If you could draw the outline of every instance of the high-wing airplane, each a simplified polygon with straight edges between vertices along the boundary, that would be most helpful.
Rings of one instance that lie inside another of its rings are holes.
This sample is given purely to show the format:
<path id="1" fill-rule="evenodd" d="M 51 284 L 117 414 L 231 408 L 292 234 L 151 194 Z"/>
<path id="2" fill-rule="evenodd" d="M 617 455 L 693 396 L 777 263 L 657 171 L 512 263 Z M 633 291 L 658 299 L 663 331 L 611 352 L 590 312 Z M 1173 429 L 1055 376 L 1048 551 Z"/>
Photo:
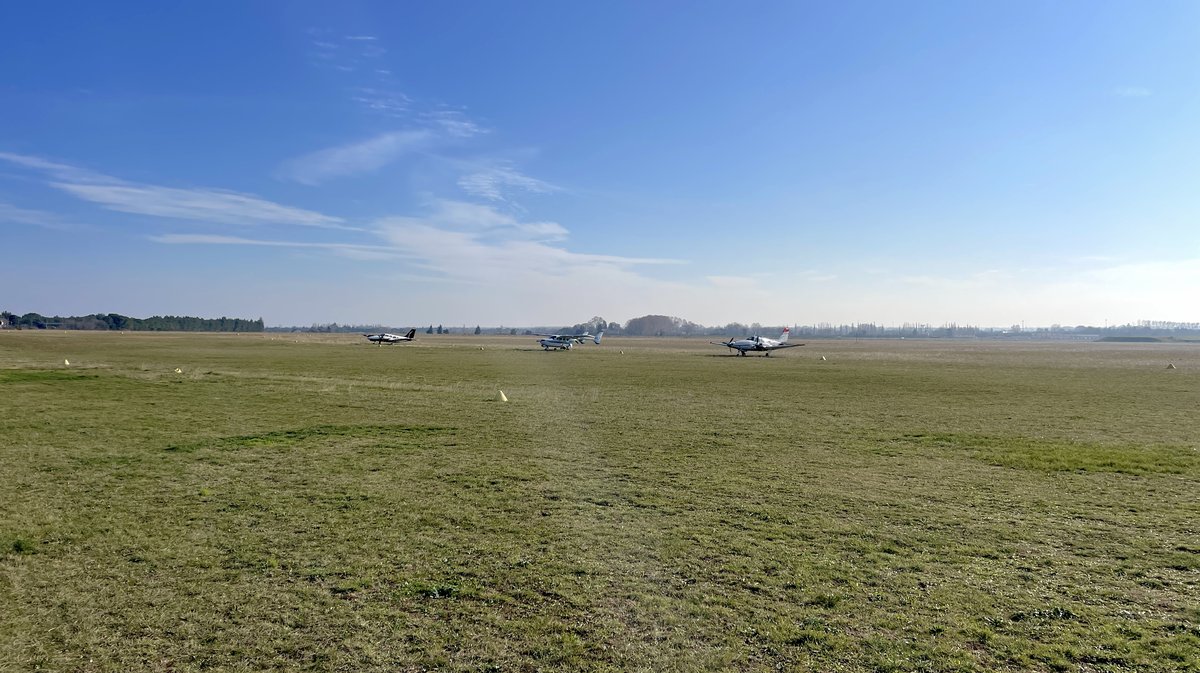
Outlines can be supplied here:
<path id="1" fill-rule="evenodd" d="M 709 342 L 715 345 L 721 345 L 738 351 L 739 355 L 744 356 L 749 352 L 763 352 L 765 356 L 769 356 L 771 351 L 786 348 L 806 345 L 802 343 L 787 343 L 790 329 L 785 327 L 778 340 L 755 335 L 743 339 L 735 340 L 731 339 L 725 342 Z"/>
<path id="2" fill-rule="evenodd" d="M 600 344 L 604 332 L 600 331 L 598 334 L 594 335 L 587 333 L 575 335 L 565 334 L 536 334 L 536 336 L 544 337 L 537 342 L 546 350 L 565 349 L 569 350 L 576 344 L 583 344 L 585 339 L 591 339 L 596 345 Z"/>
<path id="3" fill-rule="evenodd" d="M 416 331 L 415 328 L 409 330 L 404 336 L 389 333 L 371 334 L 363 334 L 368 340 L 379 345 L 405 342 L 414 340 Z"/>

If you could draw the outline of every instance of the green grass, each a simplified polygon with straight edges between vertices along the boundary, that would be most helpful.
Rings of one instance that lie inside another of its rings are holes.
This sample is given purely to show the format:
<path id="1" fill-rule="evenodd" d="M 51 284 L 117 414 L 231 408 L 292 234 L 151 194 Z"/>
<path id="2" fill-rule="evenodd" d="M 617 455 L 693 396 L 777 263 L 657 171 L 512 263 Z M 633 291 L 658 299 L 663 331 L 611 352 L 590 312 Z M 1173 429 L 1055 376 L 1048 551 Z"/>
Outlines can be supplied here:
<path id="1" fill-rule="evenodd" d="M 0 332 L 0 670 L 110 671 L 287 670 L 404 671 L 431 670 L 1200 671 L 1200 349 L 1184 344 L 1015 344 L 938 342 L 818 342 L 768 358 L 736 358 L 700 341 L 616 339 L 564 353 L 544 353 L 528 338 L 427 337 L 403 346 L 375 348 L 356 336 L 109 334 Z"/>

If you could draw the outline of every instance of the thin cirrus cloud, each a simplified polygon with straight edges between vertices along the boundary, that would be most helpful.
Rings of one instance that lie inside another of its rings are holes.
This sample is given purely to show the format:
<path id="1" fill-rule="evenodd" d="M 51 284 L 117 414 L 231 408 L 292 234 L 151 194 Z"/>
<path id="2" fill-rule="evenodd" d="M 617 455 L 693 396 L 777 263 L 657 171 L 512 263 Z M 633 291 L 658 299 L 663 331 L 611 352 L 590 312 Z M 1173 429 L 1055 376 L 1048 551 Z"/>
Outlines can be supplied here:
<path id="1" fill-rule="evenodd" d="M 388 51 L 380 45 L 377 37 L 368 35 L 356 35 L 336 36 L 324 29 L 311 29 L 309 33 L 315 62 L 345 72 L 376 69 L 378 63 Z"/>
<path id="2" fill-rule="evenodd" d="M 425 219 L 434 226 L 449 231 L 457 230 L 471 232 L 482 238 L 495 239 L 503 238 L 551 241 L 561 241 L 567 238 L 568 232 L 562 225 L 550 221 L 532 222 L 522 221 L 512 215 L 504 213 L 489 205 L 446 199 L 434 201 L 430 215 Z"/>
<path id="3" fill-rule="evenodd" d="M 440 199 L 431 205 L 429 214 L 423 217 L 388 217 L 375 221 L 373 231 L 383 243 L 374 245 L 343 243 L 264 240 L 233 236 L 201 234 L 170 234 L 150 237 L 154 242 L 176 245 L 240 245 L 323 250 L 358 259 L 404 259 L 437 277 L 424 279 L 491 283 L 497 277 L 531 277 L 538 283 L 559 274 L 576 278 L 623 278 L 631 282 L 640 277 L 634 270 L 637 266 L 679 264 L 679 260 L 578 253 L 566 249 L 560 243 L 567 235 L 567 230 L 555 222 L 525 222 L 488 206 Z"/>
<path id="4" fill-rule="evenodd" d="M 56 230 L 67 230 L 73 228 L 70 224 L 66 223 L 56 214 L 44 211 L 19 207 L 5 202 L 0 202 L 0 223 L 11 223 L 29 225 Z"/>
<path id="5" fill-rule="evenodd" d="M 323 69 L 337 71 L 337 78 L 347 89 L 350 101 L 365 111 L 404 122 L 408 129 L 383 133 L 373 137 L 315 151 L 284 162 L 275 172 L 276 177 L 314 187 L 338 179 L 373 173 L 413 152 L 434 150 L 443 145 L 460 143 L 491 131 L 467 115 L 462 108 L 430 101 L 418 102 L 401 90 L 386 61 L 388 50 L 378 36 L 367 34 L 334 34 L 326 29 L 311 29 L 314 64 Z M 518 175 L 511 171 L 506 184 L 504 175 L 482 176 L 466 180 L 467 189 L 491 199 L 500 200 L 500 186 L 541 189 L 546 187 L 527 180 L 522 184 Z"/>
<path id="6" fill-rule="evenodd" d="M 388 55 L 378 37 L 371 35 L 354 35 L 334 36 L 328 30 L 315 29 L 310 31 L 313 62 L 318 68 L 336 71 L 348 89 L 350 100 L 368 112 L 391 118 L 401 118 L 409 115 L 414 101 L 401 90 L 383 59 Z"/>
<path id="7" fill-rule="evenodd" d="M 418 219 L 404 218 L 388 218 L 377 223 L 378 233 L 400 253 L 418 260 L 423 267 L 447 277 L 490 283 L 496 279 L 534 274 L 544 283 L 548 278 L 567 277 L 578 279 L 602 270 L 628 273 L 633 266 L 655 264 L 677 264 L 678 260 L 640 258 L 578 253 L 540 241 L 514 239 L 488 240 L 477 233 L 445 230 Z"/>
<path id="8" fill-rule="evenodd" d="M 119 180 L 99 173 L 36 156 L 5 152 L 0 152 L 0 159 L 11 164 L 53 176 L 60 181 L 97 184 L 120 184 Z"/>
<path id="9" fill-rule="evenodd" d="M 114 211 L 158 217 L 242 225 L 280 224 L 339 229 L 354 229 L 345 225 L 343 219 L 312 211 L 279 204 L 251 195 L 223 190 L 200 188 L 179 188 L 126 182 L 117 178 L 34 156 L 0 153 L 0 159 L 48 175 L 47 185 L 76 197 Z"/>
<path id="10" fill-rule="evenodd" d="M 559 187 L 538 179 L 522 174 L 509 165 L 488 168 L 462 176 L 458 181 L 458 186 L 470 195 L 494 201 L 508 201 L 507 193 L 511 190 L 517 190 L 528 193 L 543 194 L 560 191 Z"/>
<path id="11" fill-rule="evenodd" d="M 302 209 L 281 205 L 252 196 L 233 192 L 202 189 L 183 189 L 149 185 L 96 185 L 61 183 L 50 184 L 81 199 L 96 203 L 115 211 L 152 216 L 243 225 L 271 223 L 332 228 L 348 228 L 341 224 L 341 219 Z"/>
<path id="12" fill-rule="evenodd" d="M 311 29 L 310 33 L 313 62 L 319 69 L 336 71 L 338 79 L 349 93 L 349 100 L 369 112 L 392 118 L 407 118 L 420 126 L 431 128 L 451 137 L 465 138 L 488 132 L 485 128 L 455 107 L 431 103 L 419 104 L 402 90 L 387 61 L 388 50 L 377 35 L 334 35 L 326 29 Z"/>
<path id="13" fill-rule="evenodd" d="M 429 145 L 436 135 L 428 129 L 418 129 L 385 133 L 367 140 L 321 150 L 290 160 L 282 165 L 276 174 L 281 178 L 308 185 L 317 185 L 333 179 L 373 172 L 396 160 L 405 154 L 419 150 Z"/>
<path id="14" fill-rule="evenodd" d="M 687 284 L 660 279 L 646 273 L 648 266 L 680 264 L 679 260 L 630 257 L 573 252 L 560 243 L 529 238 L 521 222 L 505 227 L 454 228 L 430 218 L 394 217 L 376 221 L 377 234 L 396 250 L 411 259 L 409 272 L 416 272 L 424 285 L 418 302 L 426 305 L 425 311 L 471 311 L 479 320 L 493 324 L 544 324 L 586 306 L 602 315 L 617 311 L 656 312 L 667 306 L 690 308 L 701 294 Z"/>
<path id="15" fill-rule="evenodd" d="M 232 236 L 200 234 L 167 234 L 163 235 L 150 236 L 149 240 L 159 243 L 171 245 L 235 245 L 311 249 L 317 249 L 329 251 L 339 255 L 356 259 L 372 260 L 396 259 L 401 256 L 396 250 L 385 246 L 342 243 L 330 243 L 264 240 Z"/>
<path id="16" fill-rule="evenodd" d="M 489 206 L 441 199 L 436 203 L 427 217 L 391 217 L 376 221 L 376 233 L 399 253 L 420 261 L 421 265 L 446 277 L 487 282 L 499 275 L 514 277 L 533 273 L 542 280 L 561 274 L 574 278 L 608 274 L 632 275 L 634 266 L 680 264 L 678 259 L 639 258 L 571 252 L 560 244 L 569 233 L 561 225 L 551 222 L 525 222 Z"/>
<path id="17" fill-rule="evenodd" d="M 463 111 L 442 109 L 426 112 L 420 115 L 424 122 L 434 128 L 438 128 L 448 136 L 456 138 L 467 138 L 488 133 L 488 129 L 473 121 Z"/>
<path id="18" fill-rule="evenodd" d="M 351 97 L 352 101 L 371 111 L 392 117 L 402 117 L 410 108 L 413 102 L 408 96 L 401 92 L 375 86 L 365 86 L 357 88 Z"/>

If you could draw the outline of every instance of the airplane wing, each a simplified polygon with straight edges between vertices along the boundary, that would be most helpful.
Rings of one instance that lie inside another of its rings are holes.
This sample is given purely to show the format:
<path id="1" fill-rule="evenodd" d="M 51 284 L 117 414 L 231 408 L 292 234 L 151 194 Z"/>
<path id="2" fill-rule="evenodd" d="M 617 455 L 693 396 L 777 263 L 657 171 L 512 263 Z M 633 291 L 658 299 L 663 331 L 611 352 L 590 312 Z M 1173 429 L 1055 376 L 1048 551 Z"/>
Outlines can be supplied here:
<path id="1" fill-rule="evenodd" d="M 768 347 L 766 347 L 765 350 L 774 350 L 787 348 L 794 347 L 804 346 L 804 343 L 786 343 Z"/>

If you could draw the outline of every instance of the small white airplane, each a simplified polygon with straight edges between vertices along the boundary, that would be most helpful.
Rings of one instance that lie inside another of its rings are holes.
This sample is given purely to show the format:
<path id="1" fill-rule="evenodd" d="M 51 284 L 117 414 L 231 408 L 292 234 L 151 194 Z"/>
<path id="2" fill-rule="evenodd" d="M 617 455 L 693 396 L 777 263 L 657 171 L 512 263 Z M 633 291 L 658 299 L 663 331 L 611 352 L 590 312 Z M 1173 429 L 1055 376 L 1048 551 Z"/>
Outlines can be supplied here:
<path id="1" fill-rule="evenodd" d="M 414 340 L 416 331 L 415 328 L 409 330 L 404 336 L 389 333 L 371 334 L 363 334 L 369 341 L 381 346 L 385 344 L 399 343 Z"/>
<path id="2" fill-rule="evenodd" d="M 587 333 L 575 335 L 563 334 L 536 334 L 535 336 L 545 337 L 537 341 L 545 350 L 570 349 L 576 344 L 583 344 L 586 339 L 592 340 L 595 344 L 599 345 L 604 332 L 600 331 L 598 334 L 594 335 Z"/>
<path id="3" fill-rule="evenodd" d="M 738 351 L 739 355 L 744 356 L 749 352 L 763 352 L 765 356 L 769 356 L 771 351 L 786 348 L 806 345 L 802 343 L 788 343 L 790 328 L 785 327 L 778 340 L 755 335 L 743 339 L 735 340 L 731 339 L 725 342 L 709 342 L 715 345 L 723 346 Z"/>

